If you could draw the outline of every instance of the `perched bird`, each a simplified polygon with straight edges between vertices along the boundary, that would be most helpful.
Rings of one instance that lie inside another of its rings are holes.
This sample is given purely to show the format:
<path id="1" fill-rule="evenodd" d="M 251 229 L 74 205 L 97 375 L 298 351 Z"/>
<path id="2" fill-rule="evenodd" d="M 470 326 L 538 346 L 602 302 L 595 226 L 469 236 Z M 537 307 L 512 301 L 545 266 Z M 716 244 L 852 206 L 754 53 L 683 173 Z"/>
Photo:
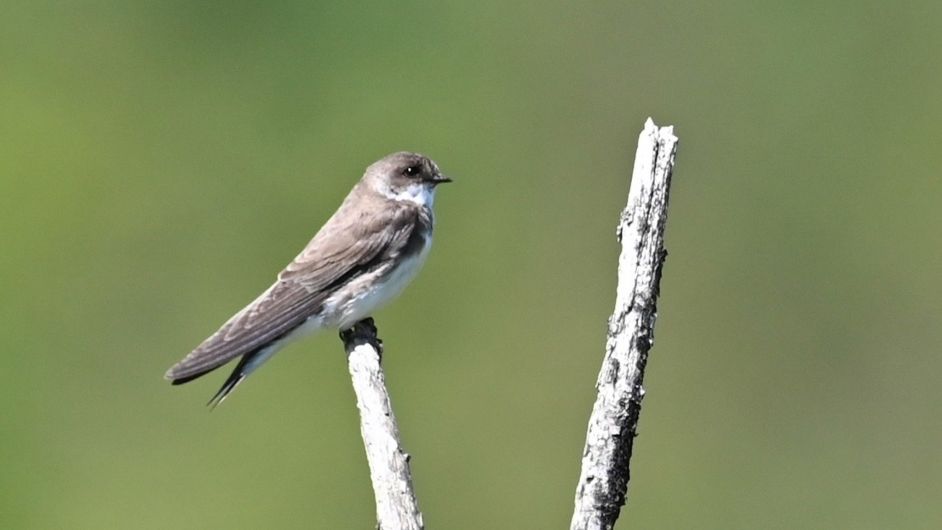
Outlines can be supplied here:
<path id="1" fill-rule="evenodd" d="M 432 209 L 437 185 L 450 181 L 432 160 L 418 153 L 398 152 L 385 157 L 369 166 L 338 209 L 301 252 L 278 276 L 274 284 L 230 319 L 216 332 L 166 372 L 165 377 L 176 385 L 194 380 L 237 357 L 241 357 L 234 370 L 208 404 L 214 406 L 220 403 L 249 375 L 289 342 L 325 328 L 345 330 L 366 317 L 398 295 L 415 276 L 427 257 L 432 241 L 434 218 Z"/>

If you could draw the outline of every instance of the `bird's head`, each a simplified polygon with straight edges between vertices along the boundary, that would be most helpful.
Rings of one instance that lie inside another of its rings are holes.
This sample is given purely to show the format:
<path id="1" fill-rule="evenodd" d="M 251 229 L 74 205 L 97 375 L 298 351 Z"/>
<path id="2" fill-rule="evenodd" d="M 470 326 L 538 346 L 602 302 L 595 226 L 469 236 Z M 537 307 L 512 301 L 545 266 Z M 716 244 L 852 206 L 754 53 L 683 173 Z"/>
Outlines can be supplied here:
<path id="1" fill-rule="evenodd" d="M 432 206 L 436 186 L 441 183 L 452 182 L 450 178 L 442 174 L 435 162 L 423 155 L 410 152 L 397 152 L 381 159 L 368 167 L 364 176 L 365 183 L 374 191 L 393 200 L 413 202 L 425 206 Z"/>

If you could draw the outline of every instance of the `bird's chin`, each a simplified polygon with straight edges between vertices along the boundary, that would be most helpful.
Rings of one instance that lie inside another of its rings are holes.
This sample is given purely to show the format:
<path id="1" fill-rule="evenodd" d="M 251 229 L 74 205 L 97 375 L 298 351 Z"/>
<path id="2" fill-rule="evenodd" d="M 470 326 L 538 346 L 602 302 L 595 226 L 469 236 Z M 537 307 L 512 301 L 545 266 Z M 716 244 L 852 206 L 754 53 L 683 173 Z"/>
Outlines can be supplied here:
<path id="1" fill-rule="evenodd" d="M 377 190 L 379 193 L 389 199 L 397 201 L 413 203 L 417 205 L 431 207 L 434 201 L 435 186 L 431 185 L 426 182 L 417 182 L 411 184 L 400 190 L 395 191 L 387 187 L 382 187 Z"/>

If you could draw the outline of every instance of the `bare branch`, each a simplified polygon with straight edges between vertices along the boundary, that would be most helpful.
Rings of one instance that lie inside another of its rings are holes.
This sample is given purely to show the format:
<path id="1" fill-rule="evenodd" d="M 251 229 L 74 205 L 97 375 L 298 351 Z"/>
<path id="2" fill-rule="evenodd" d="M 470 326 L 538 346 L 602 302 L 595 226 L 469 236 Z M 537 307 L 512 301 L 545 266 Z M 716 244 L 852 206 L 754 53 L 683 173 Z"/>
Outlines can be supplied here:
<path id="1" fill-rule="evenodd" d="M 348 356 L 348 366 L 351 376 L 361 420 L 361 433 L 365 446 L 375 498 L 379 530 L 420 530 L 424 528 L 422 515 L 418 508 L 413 490 L 408 454 L 402 449 L 397 423 L 392 410 L 381 364 L 382 345 L 371 317 L 355 324 L 352 328 L 341 332 L 340 336 Z"/>
<path id="2" fill-rule="evenodd" d="M 609 322 L 606 351 L 597 383 L 598 394 L 589 422 L 580 478 L 577 488 L 571 530 L 612 530 L 626 499 L 630 476 L 629 465 L 644 392 L 642 384 L 648 353 L 652 345 L 661 272 L 666 253 L 663 244 L 670 182 L 678 139 L 673 135 L 673 127 L 658 128 L 649 117 L 639 138 L 627 205 L 621 216 L 616 234 L 622 246 L 619 262 L 615 309 Z"/>

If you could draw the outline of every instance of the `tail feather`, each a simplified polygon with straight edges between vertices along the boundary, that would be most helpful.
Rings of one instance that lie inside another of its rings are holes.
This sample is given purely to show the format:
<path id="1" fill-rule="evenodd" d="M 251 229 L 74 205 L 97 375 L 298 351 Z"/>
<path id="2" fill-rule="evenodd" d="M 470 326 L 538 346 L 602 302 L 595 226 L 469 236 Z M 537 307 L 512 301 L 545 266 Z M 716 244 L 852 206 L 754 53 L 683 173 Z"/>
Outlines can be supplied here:
<path id="1" fill-rule="evenodd" d="M 228 395 L 244 380 L 246 376 L 243 372 L 242 368 L 245 361 L 249 356 L 245 356 L 226 380 L 222 386 L 210 400 L 207 404 L 211 409 L 214 409 L 225 400 Z"/>
<path id="2" fill-rule="evenodd" d="M 213 409 L 224 401 L 229 394 L 249 375 L 257 369 L 269 359 L 274 353 L 280 349 L 283 343 L 279 341 L 274 343 L 254 352 L 244 355 L 221 387 L 207 404 Z"/>

